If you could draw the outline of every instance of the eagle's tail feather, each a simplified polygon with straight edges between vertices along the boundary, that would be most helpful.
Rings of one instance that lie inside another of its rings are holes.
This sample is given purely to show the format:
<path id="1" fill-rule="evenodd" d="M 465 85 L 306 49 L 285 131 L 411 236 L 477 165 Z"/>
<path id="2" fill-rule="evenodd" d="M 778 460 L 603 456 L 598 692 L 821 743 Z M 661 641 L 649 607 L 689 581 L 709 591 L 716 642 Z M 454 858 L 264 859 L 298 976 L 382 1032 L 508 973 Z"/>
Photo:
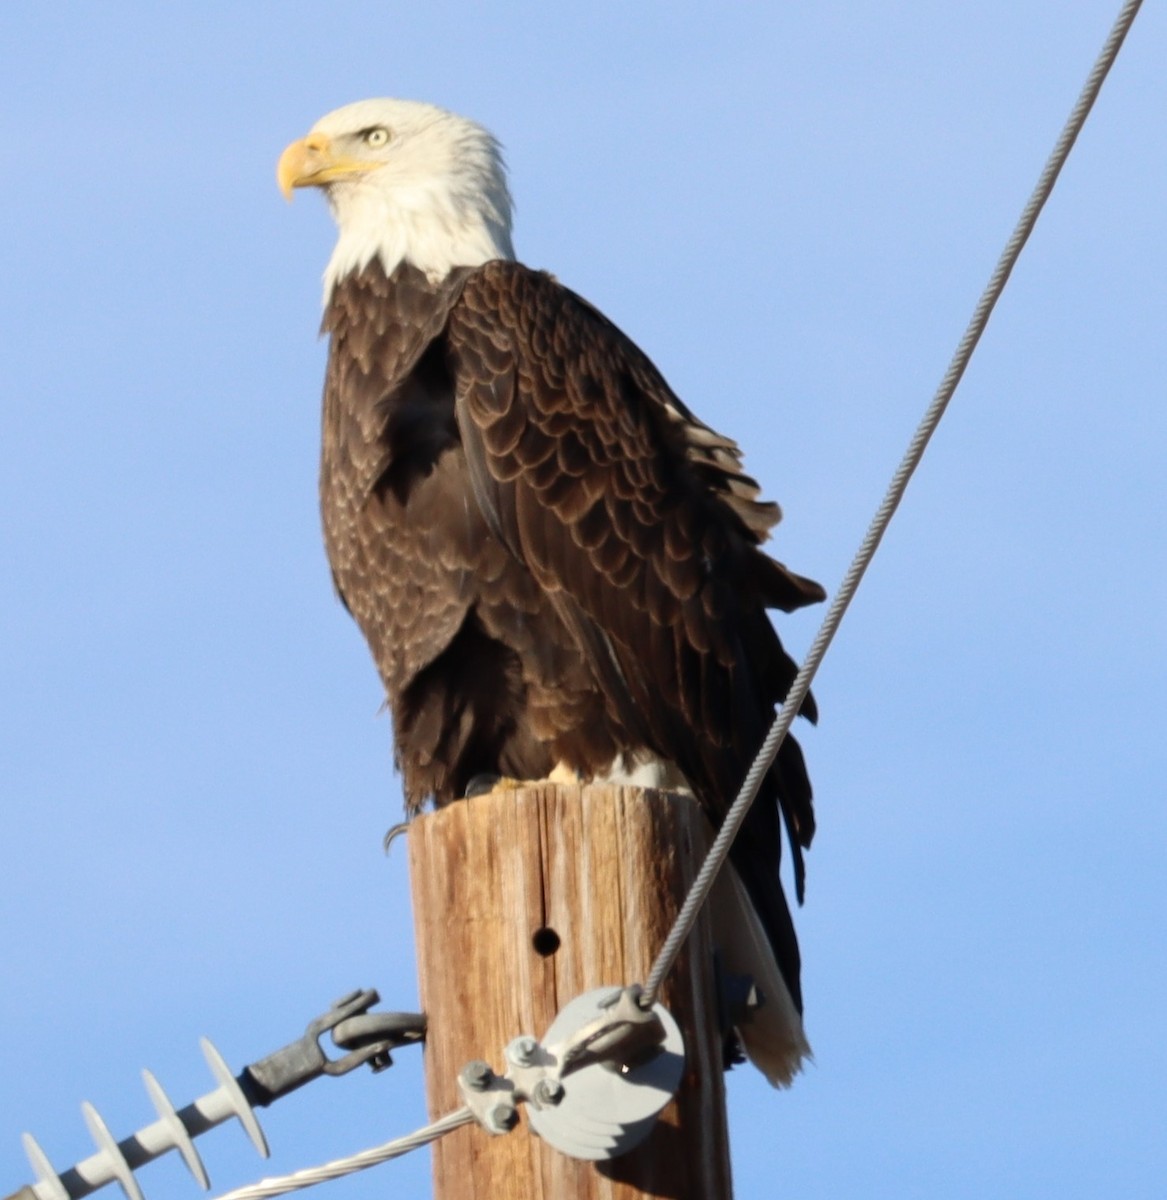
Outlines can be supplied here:
<path id="1" fill-rule="evenodd" d="M 740 1019 L 735 1028 L 745 1053 L 774 1086 L 788 1086 L 811 1054 L 797 1006 L 785 983 L 769 938 L 753 902 L 735 867 L 731 863 L 726 865 L 718 879 L 710 900 L 714 936 L 722 966 L 732 974 L 750 976 L 757 988 L 763 1002 Z"/>

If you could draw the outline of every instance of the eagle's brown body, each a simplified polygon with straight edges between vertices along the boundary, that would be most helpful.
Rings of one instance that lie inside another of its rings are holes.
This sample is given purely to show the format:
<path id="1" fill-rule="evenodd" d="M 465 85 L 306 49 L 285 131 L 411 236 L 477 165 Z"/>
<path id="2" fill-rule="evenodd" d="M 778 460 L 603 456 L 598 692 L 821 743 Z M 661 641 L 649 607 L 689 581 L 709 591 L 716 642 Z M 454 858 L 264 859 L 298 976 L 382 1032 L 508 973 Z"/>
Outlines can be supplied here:
<path id="1" fill-rule="evenodd" d="M 337 588 L 368 641 L 387 691 L 409 811 L 459 799 L 473 776 L 486 773 L 539 779 L 560 761 L 587 778 L 610 771 L 616 758 L 663 760 L 679 770 L 716 824 L 730 803 L 795 672 L 765 612 L 821 600 L 822 590 L 768 558 L 758 547 L 779 515 L 741 471 L 737 447 L 691 416 L 643 353 L 597 312 L 548 276 L 504 260 L 455 270 L 436 284 L 408 263 L 387 274 L 375 261 L 335 283 L 323 322 L 331 340 L 325 393 L 321 497 L 327 550 Z M 810 790 L 798 745 L 788 737 L 732 855 L 768 936 L 792 996 L 800 1009 L 798 949 L 778 877 L 781 811 L 790 837 L 801 891 L 801 852 L 814 832 Z"/>

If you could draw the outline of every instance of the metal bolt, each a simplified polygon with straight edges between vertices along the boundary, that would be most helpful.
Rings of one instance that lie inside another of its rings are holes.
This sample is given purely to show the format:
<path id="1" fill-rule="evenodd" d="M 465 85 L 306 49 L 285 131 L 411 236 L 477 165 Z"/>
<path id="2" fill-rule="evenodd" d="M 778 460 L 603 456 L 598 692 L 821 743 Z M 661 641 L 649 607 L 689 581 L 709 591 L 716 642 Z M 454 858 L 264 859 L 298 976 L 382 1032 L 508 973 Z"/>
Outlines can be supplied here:
<path id="1" fill-rule="evenodd" d="M 500 1134 L 510 1132 L 517 1124 L 519 1119 L 517 1110 L 514 1104 L 507 1100 L 493 1106 L 487 1114 L 487 1124 L 492 1131 Z"/>
<path id="2" fill-rule="evenodd" d="M 541 1108 L 558 1105 L 562 1099 L 565 1093 L 564 1085 L 557 1079 L 543 1078 L 536 1083 L 532 1092 L 532 1099 L 537 1106 Z"/>
<path id="3" fill-rule="evenodd" d="M 506 1053 L 508 1060 L 514 1065 L 520 1067 L 530 1067 L 536 1065 L 536 1055 L 539 1048 L 536 1038 L 526 1035 L 515 1039 L 508 1045 Z"/>
<path id="4" fill-rule="evenodd" d="M 486 1091 L 494 1077 L 491 1067 L 485 1061 L 477 1060 L 467 1064 L 462 1073 L 462 1077 L 467 1087 L 474 1091 L 479 1092 Z"/>

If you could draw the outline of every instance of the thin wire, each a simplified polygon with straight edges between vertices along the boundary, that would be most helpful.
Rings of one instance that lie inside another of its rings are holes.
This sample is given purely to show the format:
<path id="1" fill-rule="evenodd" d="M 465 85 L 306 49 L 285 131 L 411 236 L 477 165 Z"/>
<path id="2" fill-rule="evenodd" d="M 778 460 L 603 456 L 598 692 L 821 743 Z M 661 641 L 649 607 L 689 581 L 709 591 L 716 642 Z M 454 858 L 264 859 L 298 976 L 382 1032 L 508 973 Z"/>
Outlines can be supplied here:
<path id="1" fill-rule="evenodd" d="M 713 843 L 646 980 L 642 1004 L 651 1005 L 688 936 L 720 870 L 760 785 L 806 696 L 819 665 L 900 502 L 910 480 L 963 375 L 1014 266 L 1050 194 L 1141 5 L 1141 0 L 1126 0 L 987 285 L 931 403 L 915 433 L 780 710 Z"/>
<path id="2" fill-rule="evenodd" d="M 462 1125 L 473 1123 L 475 1119 L 469 1107 L 462 1107 L 411 1134 L 359 1153 L 312 1168 L 304 1169 L 236 1189 L 221 1196 L 218 1200 L 262 1200 L 342 1177 L 377 1165 L 427 1145 Z"/>

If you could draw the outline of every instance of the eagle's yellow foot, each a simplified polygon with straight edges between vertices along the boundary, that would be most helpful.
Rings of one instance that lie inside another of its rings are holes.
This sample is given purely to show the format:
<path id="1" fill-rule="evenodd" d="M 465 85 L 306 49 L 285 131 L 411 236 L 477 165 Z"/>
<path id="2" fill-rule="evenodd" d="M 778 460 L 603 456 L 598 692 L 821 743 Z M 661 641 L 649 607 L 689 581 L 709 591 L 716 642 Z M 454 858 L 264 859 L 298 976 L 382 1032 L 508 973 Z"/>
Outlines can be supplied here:
<path id="1" fill-rule="evenodd" d="M 548 782 L 560 784 L 575 785 L 581 783 L 581 778 L 579 772 L 561 761 L 556 763 L 547 778 Z"/>
<path id="2" fill-rule="evenodd" d="M 497 791 L 515 790 L 536 781 L 527 781 L 486 773 L 474 776 L 469 782 L 465 790 L 465 798 L 470 799 L 491 794 Z"/>
<path id="3" fill-rule="evenodd" d="M 580 782 L 579 773 L 562 762 L 558 762 L 545 779 L 525 780 L 485 773 L 474 776 L 467 785 L 465 791 L 465 799 L 471 799 L 499 791 L 509 791 L 550 782 L 557 784 L 576 784 Z"/>

